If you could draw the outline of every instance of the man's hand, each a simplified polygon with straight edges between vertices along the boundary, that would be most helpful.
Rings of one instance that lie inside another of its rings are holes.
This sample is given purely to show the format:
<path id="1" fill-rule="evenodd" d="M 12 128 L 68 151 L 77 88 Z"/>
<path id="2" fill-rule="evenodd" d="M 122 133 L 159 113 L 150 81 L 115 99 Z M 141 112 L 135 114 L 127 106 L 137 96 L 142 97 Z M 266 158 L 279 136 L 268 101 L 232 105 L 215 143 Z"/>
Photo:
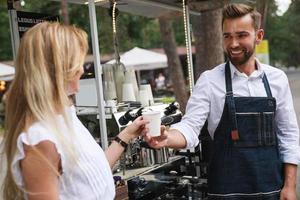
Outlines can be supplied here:
<path id="1" fill-rule="evenodd" d="M 164 147 L 166 147 L 168 142 L 168 133 L 165 126 L 161 126 L 161 135 L 157 137 L 152 137 L 147 133 L 145 134 L 144 139 L 148 144 L 151 147 L 157 149 Z"/>
<path id="2" fill-rule="evenodd" d="M 281 192 L 280 196 L 280 200 L 297 200 L 296 191 L 295 187 L 292 187 L 284 186 Z"/>

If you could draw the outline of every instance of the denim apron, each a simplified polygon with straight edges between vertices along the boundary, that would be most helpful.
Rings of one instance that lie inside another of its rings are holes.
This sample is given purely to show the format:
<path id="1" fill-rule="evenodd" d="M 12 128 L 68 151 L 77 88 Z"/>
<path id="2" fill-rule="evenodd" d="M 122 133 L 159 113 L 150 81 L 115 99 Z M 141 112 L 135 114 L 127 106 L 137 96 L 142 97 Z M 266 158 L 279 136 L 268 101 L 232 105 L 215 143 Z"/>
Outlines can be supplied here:
<path id="1" fill-rule="evenodd" d="M 280 159 L 274 121 L 276 106 L 276 101 L 272 96 L 268 81 L 265 73 L 262 79 L 268 97 L 233 97 L 231 75 L 229 63 L 228 61 L 225 67 L 226 97 L 222 116 L 214 135 L 212 156 L 209 164 L 208 187 L 208 199 L 221 200 L 278 200 L 280 195 L 280 191 L 283 185 L 283 165 Z"/>

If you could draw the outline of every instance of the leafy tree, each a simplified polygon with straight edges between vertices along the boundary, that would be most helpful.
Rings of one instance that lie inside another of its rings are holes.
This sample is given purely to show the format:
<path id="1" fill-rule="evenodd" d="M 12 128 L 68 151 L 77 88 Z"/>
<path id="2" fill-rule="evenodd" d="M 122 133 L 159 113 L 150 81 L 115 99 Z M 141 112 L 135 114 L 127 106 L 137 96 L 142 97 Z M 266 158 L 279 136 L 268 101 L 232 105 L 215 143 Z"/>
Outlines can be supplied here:
<path id="1" fill-rule="evenodd" d="M 139 46 L 145 48 L 155 48 L 162 47 L 159 27 L 158 20 L 129 14 L 121 12 L 117 18 L 117 22 L 120 51 L 127 51 L 135 46 Z M 98 30 L 100 46 L 100 53 L 113 53 L 112 25 L 112 20 L 110 16 L 109 9 L 100 7 L 96 7 L 96 11 L 98 26 Z M 1 41 L 0 52 L 0 60 L 12 59 L 12 52 L 11 48 L 9 23 L 6 5 L 6 0 L 0 0 L 0 37 Z M 50 1 L 31 0 L 26 2 L 25 5 L 21 10 L 29 12 L 45 13 L 62 16 L 60 2 Z M 89 35 L 90 29 L 88 7 L 87 5 L 70 4 L 69 2 L 68 7 L 70 22 L 84 29 Z M 88 38 L 91 45 L 91 37 Z"/>
<path id="2" fill-rule="evenodd" d="M 13 55 L 12 54 L 12 49 L 10 37 L 10 29 L 9 25 L 8 12 L 5 4 L 5 8 L 1 2 L 0 9 L 0 60 L 8 60 L 12 59 Z"/>
<path id="3" fill-rule="evenodd" d="M 299 66 L 300 60 L 299 53 L 300 55 L 300 40 L 299 42 L 300 27 L 296 24 L 299 24 L 300 20 L 300 0 L 293 0 L 289 8 L 286 13 L 282 16 L 276 16 L 276 10 L 277 8 L 274 2 L 271 4 L 271 8 L 269 10 L 267 22 L 267 26 L 266 31 L 269 42 L 270 48 L 270 59 L 272 64 L 276 66 Z"/>

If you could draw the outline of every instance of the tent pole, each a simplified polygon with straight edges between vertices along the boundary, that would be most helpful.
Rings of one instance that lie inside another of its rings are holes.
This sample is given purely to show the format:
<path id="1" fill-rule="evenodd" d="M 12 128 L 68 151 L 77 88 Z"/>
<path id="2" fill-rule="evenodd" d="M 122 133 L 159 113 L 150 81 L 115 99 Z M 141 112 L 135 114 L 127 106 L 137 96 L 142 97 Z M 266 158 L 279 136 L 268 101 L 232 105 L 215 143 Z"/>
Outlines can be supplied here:
<path id="1" fill-rule="evenodd" d="M 138 87 L 140 84 L 141 86 L 141 81 L 140 70 L 136 70 L 137 74 Z"/>
<path id="2" fill-rule="evenodd" d="M 92 45 L 94 58 L 94 65 L 96 81 L 97 99 L 99 117 L 100 133 L 101 141 L 101 145 L 104 150 L 108 148 L 107 129 L 105 117 L 104 106 L 103 88 L 102 85 L 102 67 L 100 61 L 99 41 L 97 27 L 96 16 L 95 5 L 94 0 L 90 0 L 88 1 L 90 24 L 92 41 Z"/>
<path id="3" fill-rule="evenodd" d="M 9 17 L 10 30 L 12 46 L 13 56 L 13 57 L 15 61 L 19 45 L 19 40 L 20 42 L 17 20 L 17 11 L 14 9 L 13 4 L 13 0 L 7 0 L 8 15 Z"/>

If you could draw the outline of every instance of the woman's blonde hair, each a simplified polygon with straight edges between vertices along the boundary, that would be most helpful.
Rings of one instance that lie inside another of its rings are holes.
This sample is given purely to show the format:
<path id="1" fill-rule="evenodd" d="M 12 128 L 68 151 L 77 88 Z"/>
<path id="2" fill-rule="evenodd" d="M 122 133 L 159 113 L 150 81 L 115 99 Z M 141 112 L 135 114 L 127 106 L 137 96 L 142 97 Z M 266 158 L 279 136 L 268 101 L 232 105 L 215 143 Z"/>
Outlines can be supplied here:
<path id="1" fill-rule="evenodd" d="M 43 22 L 34 26 L 25 33 L 21 41 L 16 61 L 16 73 L 8 94 L 5 117 L 6 117 L 5 127 L 4 148 L 7 159 L 7 172 L 4 183 L 4 199 L 8 200 L 13 199 L 23 199 L 22 190 L 16 185 L 10 167 L 17 149 L 17 139 L 20 134 L 28 129 L 32 123 L 39 121 L 47 122 L 51 127 L 57 127 L 56 120 L 58 114 L 62 114 L 66 122 L 70 122 L 65 111 L 65 107 L 71 104 L 67 92 L 67 85 L 83 67 L 85 56 L 88 50 L 87 35 L 84 31 L 73 26 L 69 26 L 58 23 Z"/>

